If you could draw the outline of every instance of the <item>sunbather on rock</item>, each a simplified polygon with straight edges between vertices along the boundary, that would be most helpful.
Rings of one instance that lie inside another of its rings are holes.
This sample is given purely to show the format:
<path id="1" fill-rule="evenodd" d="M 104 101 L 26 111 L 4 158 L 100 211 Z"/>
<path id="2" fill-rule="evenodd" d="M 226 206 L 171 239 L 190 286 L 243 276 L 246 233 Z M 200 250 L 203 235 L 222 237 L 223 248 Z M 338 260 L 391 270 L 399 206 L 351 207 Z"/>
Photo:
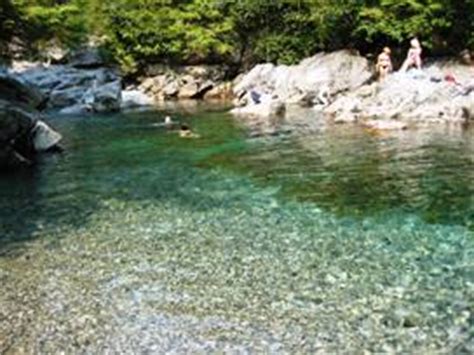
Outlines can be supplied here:
<path id="1" fill-rule="evenodd" d="M 392 72 L 393 68 L 391 59 L 390 54 L 391 56 L 391 51 L 389 47 L 385 47 L 378 57 L 375 69 L 376 69 L 377 79 L 380 81 L 387 77 L 390 72 Z"/>
<path id="2" fill-rule="evenodd" d="M 410 42 L 410 48 L 408 52 L 407 57 L 402 66 L 400 70 L 401 72 L 405 72 L 407 71 L 411 68 L 421 69 L 422 65 L 422 58 L 421 60 L 422 49 L 421 45 L 418 39 L 417 38 L 413 38 Z"/>

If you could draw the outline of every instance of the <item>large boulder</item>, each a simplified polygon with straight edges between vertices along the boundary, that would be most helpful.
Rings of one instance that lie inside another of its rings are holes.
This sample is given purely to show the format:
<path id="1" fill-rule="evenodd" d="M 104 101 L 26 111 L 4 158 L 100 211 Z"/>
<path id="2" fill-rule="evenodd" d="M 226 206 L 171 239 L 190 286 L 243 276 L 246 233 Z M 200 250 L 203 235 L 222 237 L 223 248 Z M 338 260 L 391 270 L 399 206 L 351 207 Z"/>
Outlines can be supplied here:
<path id="1" fill-rule="evenodd" d="M 254 90 L 268 93 L 286 103 L 307 105 L 319 100 L 323 93 L 329 98 L 343 92 L 353 90 L 359 87 L 369 80 L 371 76 L 370 66 L 367 59 L 349 51 L 339 51 L 332 53 L 321 53 L 304 60 L 297 65 L 292 66 L 267 64 L 258 65 L 236 83 L 234 90 L 235 97 L 245 97 L 245 93 Z"/>
<path id="2" fill-rule="evenodd" d="M 0 72 L 0 98 L 11 102 L 15 102 L 31 108 L 41 108 L 45 100 L 45 96 L 37 89 L 33 86 L 27 85 L 22 81 L 6 73 Z"/>
<path id="3" fill-rule="evenodd" d="M 91 88 L 84 96 L 82 100 L 85 104 L 90 104 L 93 112 L 112 112 L 117 111 L 121 108 L 122 92 L 121 81 L 117 80 L 106 84 Z"/>
<path id="4" fill-rule="evenodd" d="M 39 91 L 47 98 L 47 107 L 50 109 L 56 109 L 62 112 L 81 112 L 94 111 L 98 112 L 115 111 L 121 106 L 121 78 L 115 70 L 107 68 L 89 69 L 79 69 L 64 65 L 54 65 L 48 66 L 38 65 L 23 71 L 15 71 L 15 76 L 20 78 L 24 81 L 38 87 Z M 88 102 L 90 98 L 92 94 L 92 102 Z"/>
<path id="5" fill-rule="evenodd" d="M 18 103 L 0 99 L 0 146 L 15 144 L 19 138 L 27 136 L 29 132 L 31 132 L 35 125 L 38 119 L 38 115 L 28 108 L 20 105 Z"/>
<path id="6" fill-rule="evenodd" d="M 38 113 L 28 108 L 17 103 L 0 99 L 0 170 L 10 169 L 11 168 L 31 164 L 37 152 L 46 151 L 58 145 L 61 139 L 61 135 L 53 130 L 43 122 L 39 120 Z"/>
<path id="7" fill-rule="evenodd" d="M 6 74 L 0 74 L 0 170 L 31 164 L 37 152 L 48 150 L 57 145 L 61 139 L 60 134 L 54 131 L 39 119 L 40 116 L 36 108 L 41 108 L 42 104 L 42 95 L 35 89 L 25 84 L 26 83 Z"/>

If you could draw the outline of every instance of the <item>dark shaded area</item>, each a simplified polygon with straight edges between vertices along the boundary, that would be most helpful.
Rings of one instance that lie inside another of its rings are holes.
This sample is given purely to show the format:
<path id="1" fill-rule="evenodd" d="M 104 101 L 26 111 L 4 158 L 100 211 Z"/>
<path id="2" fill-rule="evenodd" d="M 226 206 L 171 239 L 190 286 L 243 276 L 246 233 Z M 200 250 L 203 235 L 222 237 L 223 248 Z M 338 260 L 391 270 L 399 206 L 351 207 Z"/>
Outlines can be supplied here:
<path id="1" fill-rule="evenodd" d="M 208 182 L 204 173 L 194 168 L 195 159 L 199 159 L 201 153 L 213 148 L 228 140 L 237 139 L 242 136 L 229 119 L 221 120 L 220 112 L 192 115 L 182 112 L 172 112 L 173 117 L 200 134 L 205 131 L 205 139 L 180 139 L 177 131 L 154 125 L 162 122 L 165 115 L 171 113 L 150 112 L 97 116 L 92 120 L 85 120 L 81 117 L 49 119 L 64 135 L 64 153 L 60 155 L 51 154 L 40 156 L 34 171 L 20 171 L 4 175 L 0 181 L 0 254 L 5 256 L 22 252 L 22 242 L 36 238 L 38 230 L 44 235 L 45 229 L 49 229 L 56 239 L 68 236 L 57 232 L 62 228 L 81 228 L 95 212 L 101 209 L 103 201 L 112 199 L 120 201 L 148 200 L 152 203 L 170 200 L 201 210 L 212 208 L 224 203 L 194 189 L 195 184 L 205 186 Z M 214 117 L 208 127 L 200 127 L 201 120 L 210 115 Z"/>

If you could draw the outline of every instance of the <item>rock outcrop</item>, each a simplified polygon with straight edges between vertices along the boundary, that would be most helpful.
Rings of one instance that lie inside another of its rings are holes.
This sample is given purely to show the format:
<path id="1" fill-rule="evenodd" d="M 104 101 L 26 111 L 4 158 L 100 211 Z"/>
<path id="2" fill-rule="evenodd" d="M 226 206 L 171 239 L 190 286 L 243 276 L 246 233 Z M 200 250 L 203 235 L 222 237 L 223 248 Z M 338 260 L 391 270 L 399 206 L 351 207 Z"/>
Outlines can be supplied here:
<path id="1" fill-rule="evenodd" d="M 40 116 L 37 109 L 41 107 L 42 100 L 40 95 L 22 82 L 6 74 L 0 74 L 0 170 L 10 169 L 16 167 L 31 164 L 37 152 L 46 151 L 57 146 L 61 139 L 61 135 L 53 130 L 46 124 L 40 120 Z"/>
<path id="2" fill-rule="evenodd" d="M 122 79 L 116 70 L 106 67 L 98 49 L 92 48 L 85 48 L 67 55 L 62 61 L 68 64 L 53 65 L 38 63 L 15 63 L 9 71 L 12 75 L 37 88 L 42 95 L 47 109 L 59 110 L 64 113 L 106 112 L 119 110 L 121 105 Z"/>
<path id="3" fill-rule="evenodd" d="M 343 94 L 324 110 L 325 114 L 332 118 L 336 122 L 354 122 L 362 120 L 392 119 L 416 124 L 444 122 L 456 122 L 463 123 L 472 117 L 472 113 L 474 98 L 474 82 L 469 83 L 469 74 L 459 75 L 459 82 L 445 79 L 448 72 L 452 77 L 456 77 L 453 72 L 474 69 L 462 66 L 448 68 L 438 65 L 434 65 L 421 71 L 414 70 L 407 73 L 395 73 L 382 82 L 363 86 L 354 91 Z"/>
<path id="4" fill-rule="evenodd" d="M 249 103 L 245 94 L 253 90 L 266 93 L 288 104 L 297 104 L 305 106 L 310 106 L 321 103 L 343 92 L 353 90 L 359 87 L 370 79 L 371 73 L 368 60 L 349 51 L 340 51 L 332 53 L 321 53 L 304 60 L 299 64 L 293 66 L 266 64 L 257 65 L 237 82 L 234 88 L 234 94 L 237 98 L 235 105 L 243 106 Z"/>
<path id="5" fill-rule="evenodd" d="M 226 84 L 225 80 L 227 76 L 227 69 L 221 66 L 187 66 L 174 68 L 156 65 L 148 70 L 148 76 L 142 79 L 138 89 L 150 97 L 155 101 L 161 101 L 181 99 L 221 99 L 227 98 L 229 88 L 231 84 Z"/>
<path id="6" fill-rule="evenodd" d="M 336 123 L 348 123 L 360 121 L 374 129 L 404 129 L 409 126 L 428 123 L 447 122 L 465 123 L 474 119 L 474 67 L 450 62 L 443 63 L 438 62 L 426 67 L 421 71 L 413 70 L 406 73 L 394 73 L 382 82 L 371 82 L 372 76 L 369 63 L 365 58 L 347 51 L 340 51 L 328 54 L 322 53 L 304 60 L 300 64 L 293 66 L 276 66 L 272 64 L 260 64 L 236 81 L 234 91 L 236 108 L 232 112 L 239 115 L 252 115 L 262 118 L 274 115 L 267 100 L 286 105 L 288 113 L 296 105 L 302 107 L 312 107 L 316 109 L 314 115 L 323 115 Z"/>

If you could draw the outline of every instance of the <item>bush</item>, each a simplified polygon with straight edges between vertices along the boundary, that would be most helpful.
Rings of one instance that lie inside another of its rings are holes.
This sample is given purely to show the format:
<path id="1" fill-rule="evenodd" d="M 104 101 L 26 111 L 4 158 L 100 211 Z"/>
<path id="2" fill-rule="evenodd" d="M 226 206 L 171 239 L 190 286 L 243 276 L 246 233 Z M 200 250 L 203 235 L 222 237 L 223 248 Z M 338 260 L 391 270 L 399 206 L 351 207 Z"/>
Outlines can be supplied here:
<path id="1" fill-rule="evenodd" d="M 34 28 L 30 37 L 37 42 L 55 39 L 68 46 L 76 46 L 94 34 L 106 38 L 106 49 L 127 72 L 135 72 L 145 64 L 158 62 L 187 63 L 203 63 L 230 62 L 247 66 L 263 61 L 291 64 L 318 51 L 351 47 L 367 52 L 375 52 L 385 45 L 403 48 L 410 37 L 417 35 L 431 54 L 454 54 L 467 47 L 474 48 L 474 0 L 229 0 L 14 0 L 14 4 L 21 15 L 23 21 Z M 7 37 L 17 21 L 13 15 L 15 8 L 3 6 L 0 16 L 3 31 L 0 36 Z"/>

